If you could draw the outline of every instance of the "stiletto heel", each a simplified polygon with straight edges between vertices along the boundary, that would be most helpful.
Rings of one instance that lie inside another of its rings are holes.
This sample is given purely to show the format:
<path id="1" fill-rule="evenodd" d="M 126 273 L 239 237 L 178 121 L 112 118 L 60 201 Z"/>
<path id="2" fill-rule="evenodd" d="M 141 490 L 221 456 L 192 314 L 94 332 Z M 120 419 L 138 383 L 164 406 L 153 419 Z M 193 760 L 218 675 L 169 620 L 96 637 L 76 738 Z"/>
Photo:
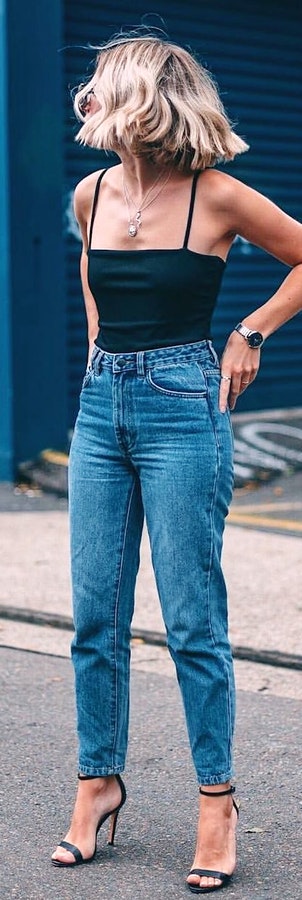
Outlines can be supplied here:
<path id="1" fill-rule="evenodd" d="M 126 788 L 119 774 L 116 774 L 115 777 L 119 785 L 121 792 L 121 800 L 118 806 L 113 810 L 106 813 L 100 818 L 96 829 L 95 842 L 95 848 L 93 854 L 88 858 L 83 858 L 81 851 L 74 845 L 62 839 L 58 846 L 66 849 L 74 855 L 74 862 L 64 862 L 56 859 L 52 859 L 52 864 L 58 867 L 73 867 L 82 864 L 91 862 L 95 857 L 97 846 L 97 839 L 98 833 L 101 827 L 108 818 L 110 818 L 110 824 L 108 838 L 108 845 L 113 846 L 115 835 L 118 816 L 120 811 L 126 800 Z M 79 774 L 78 775 L 79 780 L 89 780 L 99 776 L 84 775 Z"/>
<path id="2" fill-rule="evenodd" d="M 119 810 L 111 815 L 108 835 L 108 839 L 107 844 L 111 846 L 114 846 L 114 842 L 119 812 Z"/>
<path id="3" fill-rule="evenodd" d="M 202 887 L 200 886 L 191 884 L 187 881 L 187 886 L 192 893 L 208 893 L 216 891 L 226 886 L 230 881 L 233 876 L 219 871 L 195 868 L 189 872 L 189 876 L 194 875 L 216 878 L 220 880 L 222 884 Z M 228 789 L 216 792 L 210 791 L 206 791 L 200 787 L 199 790 L 200 794 L 210 797 L 218 797 L 226 795 L 233 795 L 236 787 L 232 786 Z M 232 796 L 233 807 L 235 808 L 238 818 L 239 816 L 239 808 L 240 804 L 235 801 Z"/>

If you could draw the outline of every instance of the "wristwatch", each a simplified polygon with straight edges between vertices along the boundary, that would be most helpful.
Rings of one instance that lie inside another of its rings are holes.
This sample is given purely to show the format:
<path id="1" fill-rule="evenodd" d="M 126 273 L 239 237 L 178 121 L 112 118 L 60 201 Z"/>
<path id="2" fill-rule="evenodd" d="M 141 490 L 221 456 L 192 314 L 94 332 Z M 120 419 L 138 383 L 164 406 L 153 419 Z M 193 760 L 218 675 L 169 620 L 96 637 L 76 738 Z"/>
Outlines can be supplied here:
<path id="1" fill-rule="evenodd" d="M 261 332 L 255 330 L 251 330 L 241 323 L 239 323 L 235 326 L 235 330 L 244 337 L 248 344 L 251 349 L 257 349 L 261 347 L 264 342 L 264 338 Z"/>

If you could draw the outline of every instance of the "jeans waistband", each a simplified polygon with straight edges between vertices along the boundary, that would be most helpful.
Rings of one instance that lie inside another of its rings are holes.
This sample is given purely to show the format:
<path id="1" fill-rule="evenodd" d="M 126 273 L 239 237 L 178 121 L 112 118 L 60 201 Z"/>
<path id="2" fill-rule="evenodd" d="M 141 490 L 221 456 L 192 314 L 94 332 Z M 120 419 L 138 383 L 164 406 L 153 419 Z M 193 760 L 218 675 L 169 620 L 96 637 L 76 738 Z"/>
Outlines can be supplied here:
<path id="1" fill-rule="evenodd" d="M 204 363 L 208 362 L 219 366 L 218 357 L 210 339 L 197 342 L 148 350 L 119 353 L 110 353 L 101 349 L 95 344 L 91 358 L 91 364 L 92 368 L 105 367 L 111 368 L 114 374 L 129 369 L 137 371 L 138 374 L 143 374 L 159 362 L 170 364 L 174 361 L 188 361 L 194 359 L 198 359 Z"/>

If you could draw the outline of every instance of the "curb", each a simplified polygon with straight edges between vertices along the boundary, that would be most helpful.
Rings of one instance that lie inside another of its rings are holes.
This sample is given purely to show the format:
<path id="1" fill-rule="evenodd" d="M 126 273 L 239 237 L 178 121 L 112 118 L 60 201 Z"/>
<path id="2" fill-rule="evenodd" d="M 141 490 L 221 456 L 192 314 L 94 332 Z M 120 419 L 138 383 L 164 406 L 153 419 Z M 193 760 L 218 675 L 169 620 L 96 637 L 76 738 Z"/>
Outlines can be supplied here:
<path id="1" fill-rule="evenodd" d="M 0 605 L 0 618 L 13 621 L 18 621 L 24 623 L 70 631 L 74 631 L 73 622 L 71 617 L 37 610 L 29 610 L 25 608 Z M 250 647 L 238 646 L 232 645 L 232 652 L 234 659 L 243 660 L 281 668 L 285 668 L 298 671 L 302 671 L 302 656 L 286 653 L 276 650 L 259 649 Z M 144 644 L 156 646 L 167 647 L 166 640 L 164 633 L 145 630 L 143 629 L 132 629 L 131 635 L 133 640 Z"/>

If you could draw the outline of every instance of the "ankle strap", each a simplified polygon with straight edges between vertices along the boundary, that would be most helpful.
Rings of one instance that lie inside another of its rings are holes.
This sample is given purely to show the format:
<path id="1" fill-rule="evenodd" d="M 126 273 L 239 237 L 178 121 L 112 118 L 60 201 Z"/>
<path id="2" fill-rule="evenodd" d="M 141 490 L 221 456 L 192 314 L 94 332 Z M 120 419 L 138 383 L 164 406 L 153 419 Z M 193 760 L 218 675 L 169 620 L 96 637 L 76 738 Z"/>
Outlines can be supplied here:
<path id="1" fill-rule="evenodd" d="M 219 791 L 206 791 L 199 787 L 199 793 L 206 796 L 215 797 L 234 794 L 235 792 L 235 786 L 231 786 L 230 788 L 225 790 Z"/>
<path id="2" fill-rule="evenodd" d="M 78 774 L 78 779 L 81 780 L 89 780 L 94 779 L 99 777 L 100 776 L 92 775 L 86 775 L 79 773 Z"/>

